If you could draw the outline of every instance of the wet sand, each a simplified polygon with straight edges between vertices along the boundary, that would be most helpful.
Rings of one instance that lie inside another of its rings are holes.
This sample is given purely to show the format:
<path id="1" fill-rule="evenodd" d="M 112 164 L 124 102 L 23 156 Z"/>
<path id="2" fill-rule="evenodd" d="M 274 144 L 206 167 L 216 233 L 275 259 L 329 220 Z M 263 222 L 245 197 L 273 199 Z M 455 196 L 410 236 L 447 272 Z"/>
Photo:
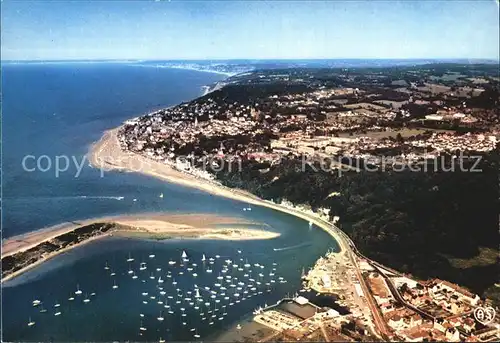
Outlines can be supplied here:
<path id="1" fill-rule="evenodd" d="M 122 235 L 129 235 L 139 237 L 154 237 L 161 238 L 165 236 L 175 238 L 217 239 L 230 240 L 255 240 L 278 238 L 280 234 L 266 230 L 241 228 L 241 226 L 259 224 L 254 222 L 244 220 L 239 218 L 225 217 L 220 217 L 216 215 L 208 214 L 162 215 L 157 214 L 150 216 L 123 216 L 112 220 L 113 222 L 125 226 L 117 230 L 117 234 Z M 225 225 L 225 228 L 218 228 L 217 225 Z"/>
<path id="2" fill-rule="evenodd" d="M 128 232 L 139 232 L 153 234 L 167 234 L 171 236 L 180 238 L 184 236 L 200 238 L 211 238 L 240 240 L 247 239 L 267 239 L 279 237 L 279 233 L 256 229 L 245 229 L 240 226 L 262 224 L 234 217 L 227 217 L 210 214 L 165 214 L 154 213 L 146 214 L 111 216 L 64 223 L 2 240 L 2 258 L 31 248 L 43 242 L 74 230 L 79 227 L 96 223 L 115 223 L 123 226 L 113 232 L 123 232 L 123 236 Z M 217 225 L 225 225 L 225 228 L 217 228 Z M 230 228 L 231 223 L 236 228 Z"/>

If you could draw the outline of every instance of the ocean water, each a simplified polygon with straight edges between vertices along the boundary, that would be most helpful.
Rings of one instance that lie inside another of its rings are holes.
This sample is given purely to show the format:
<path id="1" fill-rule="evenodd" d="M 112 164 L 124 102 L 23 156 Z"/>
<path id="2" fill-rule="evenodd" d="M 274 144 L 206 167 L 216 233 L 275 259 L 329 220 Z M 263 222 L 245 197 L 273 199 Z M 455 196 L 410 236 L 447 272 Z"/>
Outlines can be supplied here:
<path id="1" fill-rule="evenodd" d="M 90 168 L 84 157 L 91 143 L 99 139 L 103 131 L 117 126 L 126 119 L 200 96 L 202 86 L 219 81 L 223 76 L 204 72 L 108 63 L 76 64 L 57 64 L 5 65 L 2 70 L 3 94 L 3 170 L 2 229 L 4 238 L 68 221 L 111 215 L 153 212 L 218 214 L 250 219 L 282 235 L 277 239 L 252 241 L 184 240 L 151 241 L 111 237 L 89 243 L 65 253 L 3 285 L 2 293 L 3 313 L 3 340 L 8 341 L 105 341 L 123 340 L 143 341 L 203 339 L 233 324 L 259 306 L 277 301 L 288 293 L 295 293 L 300 287 L 300 271 L 308 268 L 329 248 L 337 249 L 336 243 L 323 231 L 298 218 L 266 208 L 252 206 L 252 211 L 241 211 L 248 204 L 211 195 L 201 191 L 168 183 L 135 173 L 106 172 L 103 176 L 98 169 Z M 57 156 L 67 156 L 70 161 L 67 170 L 56 175 L 54 167 Z M 33 169 L 36 160 L 42 156 L 41 166 L 48 171 L 26 171 L 22 164 L 23 158 L 33 156 L 25 165 Z M 40 314 L 40 307 L 32 307 L 33 299 L 40 299 L 46 312 Z M 190 260 L 180 267 L 182 250 L 187 252 Z M 204 302 L 193 300 L 197 287 Z M 75 162 L 84 166 L 79 176 Z M 146 270 L 139 270 L 141 261 L 147 263 Z M 126 262 L 130 253 L 134 258 L 134 262 Z M 78 286 L 82 291 L 82 295 L 74 295 Z M 29 319 L 36 323 L 32 326 L 27 325 Z M 103 269 L 107 262 L 111 269 Z M 202 262 L 203 253 L 208 260 Z"/>

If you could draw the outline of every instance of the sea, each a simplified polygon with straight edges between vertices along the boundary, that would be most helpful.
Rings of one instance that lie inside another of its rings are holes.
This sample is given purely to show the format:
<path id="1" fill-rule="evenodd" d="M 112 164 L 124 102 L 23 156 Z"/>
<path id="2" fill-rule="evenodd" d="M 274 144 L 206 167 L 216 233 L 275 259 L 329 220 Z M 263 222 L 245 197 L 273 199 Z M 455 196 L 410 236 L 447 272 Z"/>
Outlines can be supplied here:
<path id="1" fill-rule="evenodd" d="M 281 233 L 277 239 L 241 241 L 174 239 L 160 241 L 113 237 L 103 238 L 68 251 L 13 279 L 2 284 L 2 341 L 99 342 L 124 341 L 157 342 L 162 341 L 192 341 L 217 336 L 259 307 L 271 304 L 300 290 L 301 270 L 310 268 L 328 249 L 339 250 L 336 242 L 321 229 L 293 216 L 270 209 L 212 195 L 202 191 L 131 172 L 103 172 L 90 166 L 85 156 L 91 144 L 99 139 L 104 131 L 118 126 L 125 120 L 201 96 L 206 85 L 213 85 L 227 77 L 220 74 L 190 70 L 163 68 L 148 64 L 103 62 L 99 63 L 18 63 L 2 65 L 2 179 L 2 236 L 6 238 L 66 222 L 113 215 L 141 213 L 207 213 L 251 220 L 255 227 Z M 33 300 L 40 300 L 41 305 L 33 306 Z"/>

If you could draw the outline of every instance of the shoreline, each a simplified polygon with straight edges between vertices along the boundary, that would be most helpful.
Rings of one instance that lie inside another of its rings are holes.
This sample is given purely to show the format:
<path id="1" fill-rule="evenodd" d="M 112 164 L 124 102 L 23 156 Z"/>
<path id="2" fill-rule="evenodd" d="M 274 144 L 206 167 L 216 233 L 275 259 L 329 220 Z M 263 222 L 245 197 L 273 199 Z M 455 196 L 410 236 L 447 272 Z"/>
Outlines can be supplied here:
<path id="1" fill-rule="evenodd" d="M 259 198 L 251 193 L 243 190 L 226 187 L 218 183 L 204 179 L 199 178 L 184 172 L 181 172 L 166 164 L 143 156 L 135 153 L 122 150 L 118 140 L 117 133 L 121 126 L 105 132 L 99 141 L 92 144 L 87 155 L 91 166 L 106 171 L 119 170 L 117 171 L 135 172 L 154 177 L 173 183 L 207 192 L 211 194 L 259 206 L 265 207 L 289 214 L 302 219 L 313 223 L 328 233 L 337 243 L 340 249 L 339 253 L 345 253 L 348 249 L 349 244 L 345 239 L 344 234 L 338 231 L 339 229 L 332 224 L 316 216 Z"/>
<path id="2" fill-rule="evenodd" d="M 229 188 L 215 182 L 199 178 L 176 170 L 170 166 L 135 153 L 122 151 L 117 136 L 118 128 L 106 131 L 98 142 L 92 144 L 87 155 L 91 166 L 106 171 L 117 170 L 127 172 L 136 172 L 161 179 L 165 181 L 200 190 L 219 196 L 234 200 L 275 210 L 309 221 L 325 231 L 335 240 L 339 249 L 338 253 L 343 255 L 347 252 L 349 244 L 341 231 L 332 224 L 316 216 L 266 200 L 260 198 L 244 190 Z M 118 236 L 132 237 L 138 239 L 152 238 L 161 239 L 179 238 L 184 239 L 211 239 L 234 240 L 271 239 L 281 235 L 270 231 L 251 229 L 240 229 L 194 228 L 190 231 L 180 233 L 178 228 L 156 232 L 146 230 L 139 231 L 116 229 L 109 233 L 98 235 L 51 253 L 27 266 L 1 279 L 2 283 L 15 277 L 68 250 L 82 245 L 99 238 L 109 236 L 114 233 Z M 150 214 L 131 214 L 72 221 L 11 237 L 2 241 L 2 259 L 20 252 L 28 250 L 59 236 L 73 231 L 83 226 L 101 222 L 110 223 L 125 226 L 133 226 L 133 221 L 140 221 L 141 217 L 170 216 L 167 214 L 154 213 Z M 186 226 L 186 224 L 174 223 L 178 226 Z"/>
<path id="3" fill-rule="evenodd" d="M 38 260 L 33 263 L 10 274 L 6 276 L 1 278 L 1 284 L 17 277 L 31 270 L 52 259 L 58 256 L 75 248 L 80 247 L 86 244 L 105 237 L 109 237 L 111 233 L 106 233 L 108 234 L 104 234 L 92 237 L 76 244 L 69 246 L 54 252 Z M 45 242 L 44 240 L 38 244 Z M 7 256 L 2 256 L 3 258 Z"/>
<path id="4" fill-rule="evenodd" d="M 28 232 L 29 240 L 22 234 L 3 241 L 2 245 L 13 245 L 7 254 L 2 255 L 2 260 L 10 256 L 15 259 L 14 255 L 22 253 L 58 238 L 68 233 L 100 223 L 113 226 L 108 231 L 86 238 L 44 255 L 43 251 L 37 260 L 20 268 L 2 278 L 2 282 L 12 279 L 67 251 L 104 237 L 114 236 L 137 239 L 155 239 L 159 240 L 174 239 L 192 239 L 201 240 L 205 239 L 216 240 L 258 240 L 273 239 L 280 236 L 278 232 L 267 231 L 263 229 L 250 229 L 240 227 L 246 224 L 257 224 L 251 221 L 230 217 L 222 217 L 210 214 L 181 214 L 165 215 L 158 213 L 146 214 L 114 216 L 84 220 L 80 226 L 77 222 L 56 225 L 52 228 L 39 229 L 35 234 Z M 19 257 L 15 265 L 22 265 L 24 257 Z M 229 225 L 235 227 L 219 227 L 216 225 Z"/>

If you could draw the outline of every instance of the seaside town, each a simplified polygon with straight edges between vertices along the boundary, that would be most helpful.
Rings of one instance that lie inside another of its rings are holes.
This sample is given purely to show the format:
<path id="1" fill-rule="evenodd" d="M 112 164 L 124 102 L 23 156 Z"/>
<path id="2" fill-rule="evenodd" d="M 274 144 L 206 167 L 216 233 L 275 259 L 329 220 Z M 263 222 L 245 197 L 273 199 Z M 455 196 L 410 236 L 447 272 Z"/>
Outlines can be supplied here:
<path id="1" fill-rule="evenodd" d="M 357 170 L 371 166 L 410 166 L 435 161 L 438 157 L 463 158 L 490 153 L 499 147 L 500 121 L 495 112 L 498 107 L 498 72 L 489 67 L 470 69 L 448 66 L 429 65 L 416 68 L 407 67 L 356 71 L 347 69 L 310 69 L 260 70 L 234 76 L 198 99 L 126 121 L 117 136 L 123 150 L 138 153 L 210 182 L 217 182 L 217 170 L 224 161 L 237 162 L 252 160 L 270 166 L 282 164 L 283 159 L 304 158 L 314 161 L 329 159 L 331 169 L 348 168 Z M 349 248 L 339 253 L 329 252 L 303 277 L 305 287 L 295 296 L 284 299 L 277 304 L 255 310 L 254 320 L 260 327 L 260 335 L 243 336 L 245 340 L 274 341 L 367 341 L 382 340 L 401 341 L 499 341 L 500 325 L 489 302 L 461 286 L 435 278 L 423 281 L 388 268 L 362 255 L 347 236 L 338 230 Z M 331 217 L 324 208 L 313 213 L 328 221 Z"/>
<path id="2" fill-rule="evenodd" d="M 381 164 L 408 165 L 432 161 L 441 156 L 471 156 L 490 152 L 497 147 L 500 130 L 500 123 L 495 113 L 498 102 L 494 90 L 499 81 L 491 69 L 473 71 L 473 75 L 463 75 L 453 70 L 439 77 L 432 76 L 433 68 L 413 70 L 389 69 L 388 75 L 377 69 L 361 74 L 345 69 L 334 72 L 311 69 L 292 69 L 293 72 L 270 70 L 241 74 L 224 81 L 224 85 L 198 99 L 127 121 L 120 134 L 122 148 L 168 163 L 175 163 L 179 170 L 195 172 L 207 158 L 252 159 L 262 162 L 277 163 L 284 157 L 300 157 L 320 161 L 330 160 L 334 169 L 344 165 L 359 167 L 360 160 L 380 168 Z M 188 164 L 185 160 L 179 161 L 178 156 L 192 157 Z M 201 173 L 201 177 L 210 178 L 212 173 Z"/>

